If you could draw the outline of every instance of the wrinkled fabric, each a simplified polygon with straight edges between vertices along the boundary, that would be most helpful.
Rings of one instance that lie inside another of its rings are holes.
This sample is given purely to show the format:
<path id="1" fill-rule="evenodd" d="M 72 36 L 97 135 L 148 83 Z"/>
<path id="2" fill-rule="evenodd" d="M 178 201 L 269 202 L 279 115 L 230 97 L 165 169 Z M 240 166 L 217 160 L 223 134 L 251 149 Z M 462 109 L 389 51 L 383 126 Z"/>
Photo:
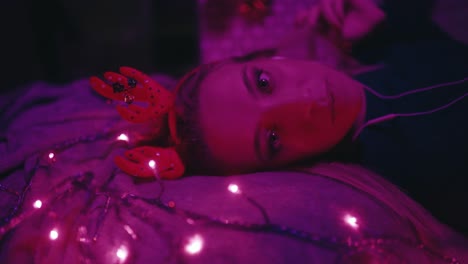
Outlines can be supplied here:
<path id="1" fill-rule="evenodd" d="M 54 87 L 41 82 L 22 90 L 19 97 L 11 96 L 8 101 L 2 103 L 2 119 L 3 125 L 0 158 L 1 185 L 19 191 L 32 179 L 21 211 L 26 215 L 37 210 L 37 212 L 20 220 L 15 228 L 2 238 L 0 263 L 119 263 L 116 252 L 123 247 L 128 250 L 127 263 L 357 263 L 363 259 L 398 261 L 403 259 L 410 263 L 443 263 L 413 246 L 406 246 L 402 243 L 382 244 L 377 249 L 385 249 L 383 253 L 367 247 L 363 250 L 364 254 L 345 259 L 355 253 L 348 250 L 333 250 L 289 236 L 259 231 L 240 230 L 209 224 L 192 223 L 188 217 L 172 213 L 166 209 L 135 200 L 123 200 L 131 194 L 151 198 L 157 197 L 162 190 L 158 181 L 136 181 L 131 177 L 115 170 L 113 157 L 128 148 L 124 142 L 116 142 L 115 137 L 122 132 L 131 134 L 133 126 L 121 121 L 111 106 L 92 92 L 85 79 L 63 87 Z M 315 234 L 330 240 L 359 241 L 366 236 L 378 238 L 386 236 L 397 237 L 417 243 L 416 235 L 408 222 L 369 196 L 351 187 L 325 177 L 298 172 L 266 172 L 226 177 L 190 176 L 174 181 L 165 181 L 161 201 L 165 204 L 172 201 L 176 208 L 224 221 L 257 224 L 266 223 L 263 214 L 249 199 L 262 207 L 273 224 Z M 204 242 L 201 252 L 195 255 L 186 254 L 185 247 L 190 238 L 198 234 Z M 14 206 L 15 198 L 0 191 L 0 205 L 2 217 Z M 65 179 L 89 175 L 88 180 L 56 186 Z M 355 229 L 343 220 L 348 214 L 356 217 L 359 228 Z M 237 184 L 243 195 L 231 194 L 226 188 L 232 183 Z M 54 152 L 54 160 L 51 164 L 47 154 L 58 146 L 64 146 L 64 141 L 69 147 Z M 31 206 L 38 198 L 45 203 L 39 211 Z M 59 236 L 54 242 L 49 239 L 50 231 L 56 228 Z M 83 189 L 102 190 L 103 195 L 95 196 Z M 108 198 L 106 192 L 113 194 Z"/>

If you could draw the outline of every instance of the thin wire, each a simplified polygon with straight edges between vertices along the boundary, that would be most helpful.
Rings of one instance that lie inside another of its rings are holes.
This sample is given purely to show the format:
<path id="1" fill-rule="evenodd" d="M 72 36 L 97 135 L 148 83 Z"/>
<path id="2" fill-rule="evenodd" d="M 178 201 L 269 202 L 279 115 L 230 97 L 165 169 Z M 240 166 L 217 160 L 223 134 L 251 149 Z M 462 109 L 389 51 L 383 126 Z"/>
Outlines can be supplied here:
<path id="1" fill-rule="evenodd" d="M 447 104 L 444 105 L 431 110 L 411 113 L 393 113 L 380 117 L 371 120 L 367 122 L 363 125 L 355 132 L 353 136 L 353 140 L 357 140 L 356 139 L 362 131 L 365 128 L 375 124 L 384 122 L 398 117 L 411 117 L 432 114 L 436 112 L 441 111 L 453 105 L 468 96 L 468 92 L 463 95 L 453 100 Z"/>
<path id="2" fill-rule="evenodd" d="M 464 95 L 453 100 L 447 104 L 431 110 L 418 112 L 410 113 L 404 113 L 394 114 L 400 117 L 407 117 L 424 115 L 431 114 L 445 109 L 453 105 L 459 101 L 460 101 L 466 97 L 468 96 L 468 92 L 464 94 Z"/>
<path id="3" fill-rule="evenodd" d="M 364 86 L 365 89 L 377 97 L 383 99 L 389 99 L 387 100 L 397 99 L 413 94 L 427 91 L 443 87 L 451 86 L 463 83 L 467 81 L 468 81 L 468 77 L 465 78 L 460 80 L 459 80 L 435 85 L 417 89 L 401 93 L 402 94 L 392 95 L 384 95 L 379 93 L 371 88 L 367 86 Z"/>

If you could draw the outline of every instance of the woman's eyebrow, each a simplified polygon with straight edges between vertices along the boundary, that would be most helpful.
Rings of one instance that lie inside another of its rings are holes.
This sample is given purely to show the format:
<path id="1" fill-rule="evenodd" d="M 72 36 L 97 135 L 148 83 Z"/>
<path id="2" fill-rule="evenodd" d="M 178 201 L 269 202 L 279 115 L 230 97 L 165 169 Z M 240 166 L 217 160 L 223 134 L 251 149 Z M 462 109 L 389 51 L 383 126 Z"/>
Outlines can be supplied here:
<path id="1" fill-rule="evenodd" d="M 256 92 L 255 91 L 254 87 L 252 87 L 252 85 L 249 79 L 248 71 L 248 67 L 247 64 L 243 66 L 242 72 L 242 76 L 243 82 L 247 90 L 252 97 L 256 99 L 258 97 Z"/>

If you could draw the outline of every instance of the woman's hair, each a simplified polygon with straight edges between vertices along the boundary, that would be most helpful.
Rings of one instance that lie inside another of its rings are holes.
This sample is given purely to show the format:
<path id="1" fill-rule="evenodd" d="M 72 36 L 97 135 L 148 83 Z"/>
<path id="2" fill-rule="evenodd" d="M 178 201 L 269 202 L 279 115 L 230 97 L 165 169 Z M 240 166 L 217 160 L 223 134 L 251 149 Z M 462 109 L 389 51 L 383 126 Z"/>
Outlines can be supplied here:
<path id="1" fill-rule="evenodd" d="M 198 68 L 189 74 L 183 83 L 181 83 L 176 92 L 175 106 L 177 115 L 177 134 L 181 141 L 177 146 L 177 150 L 186 168 L 186 172 L 191 173 L 217 174 L 221 169 L 216 165 L 215 158 L 210 152 L 206 145 L 205 141 L 203 137 L 199 119 L 199 97 L 201 84 L 207 75 L 222 65 L 222 62 L 218 63 L 200 65 Z"/>

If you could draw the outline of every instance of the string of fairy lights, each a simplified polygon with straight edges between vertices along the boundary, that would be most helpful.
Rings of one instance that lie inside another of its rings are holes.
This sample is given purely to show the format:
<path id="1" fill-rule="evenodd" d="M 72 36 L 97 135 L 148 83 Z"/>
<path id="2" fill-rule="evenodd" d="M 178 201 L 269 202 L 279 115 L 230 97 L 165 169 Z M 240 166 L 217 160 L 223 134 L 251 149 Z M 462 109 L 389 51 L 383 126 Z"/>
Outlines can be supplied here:
<path id="1" fill-rule="evenodd" d="M 146 209 L 141 207 L 139 202 L 162 212 L 181 218 L 187 225 L 197 225 L 207 227 L 228 229 L 243 232 L 273 234 L 286 237 L 326 249 L 339 252 L 342 259 L 351 256 L 356 253 L 371 251 L 378 254 L 387 254 L 386 248 L 390 248 L 394 245 L 403 245 L 416 250 L 423 250 L 432 258 L 454 264 L 460 262 L 456 258 L 445 256 L 431 249 L 420 242 L 401 237 L 367 237 L 357 240 L 347 237 L 327 237 L 271 222 L 267 212 L 263 206 L 245 193 L 239 185 L 232 183 L 226 186 L 226 190 L 251 204 L 263 216 L 263 223 L 251 223 L 213 217 L 182 208 L 177 207 L 175 201 L 164 202 L 164 182 L 157 177 L 157 163 L 153 160 L 148 161 L 148 166 L 155 170 L 156 180 L 159 184 L 159 193 L 154 197 L 144 197 L 137 194 L 122 192 L 109 187 L 117 172 L 117 168 L 113 171 L 105 183 L 98 186 L 94 183 L 95 176 L 91 170 L 69 176 L 55 185 L 45 194 L 32 200 L 32 204 L 25 204 L 26 197 L 32 188 L 32 179 L 38 170 L 49 170 L 55 163 L 60 161 L 60 153 L 76 145 L 115 138 L 117 142 L 123 142 L 127 144 L 130 140 L 128 134 L 108 130 L 102 133 L 91 136 L 85 136 L 67 141 L 57 145 L 52 150 L 45 153 L 40 153 L 35 160 L 35 165 L 21 190 L 15 190 L 7 186 L 0 184 L 0 196 L 13 196 L 16 200 L 6 215 L 0 218 L 0 242 L 4 239 L 6 235 L 24 222 L 32 217 L 50 212 L 57 203 L 76 192 L 86 192 L 91 202 L 104 197 L 105 203 L 99 208 L 100 212 L 95 224 L 94 232 L 89 232 L 88 228 L 84 226 L 77 227 L 76 234 L 76 240 L 81 244 L 80 253 L 86 260 L 91 261 L 93 257 L 88 246 L 100 240 L 100 230 L 108 214 L 116 205 L 123 206 L 135 217 L 161 232 L 160 227 L 155 217 L 147 214 Z M 176 243 L 176 249 L 171 254 L 175 259 L 180 255 L 194 255 L 204 251 L 204 241 L 203 234 L 198 233 L 184 239 L 185 243 L 180 245 Z M 127 263 L 132 253 L 128 244 L 121 244 L 115 248 L 113 255 L 117 263 Z M 359 230 L 363 228 L 357 216 L 349 214 L 344 214 L 341 219 L 350 229 Z M 60 238 L 62 232 L 58 224 L 45 231 L 43 235 L 52 243 Z M 132 240 L 138 240 L 140 236 L 129 223 L 121 222 L 122 227 Z"/>

